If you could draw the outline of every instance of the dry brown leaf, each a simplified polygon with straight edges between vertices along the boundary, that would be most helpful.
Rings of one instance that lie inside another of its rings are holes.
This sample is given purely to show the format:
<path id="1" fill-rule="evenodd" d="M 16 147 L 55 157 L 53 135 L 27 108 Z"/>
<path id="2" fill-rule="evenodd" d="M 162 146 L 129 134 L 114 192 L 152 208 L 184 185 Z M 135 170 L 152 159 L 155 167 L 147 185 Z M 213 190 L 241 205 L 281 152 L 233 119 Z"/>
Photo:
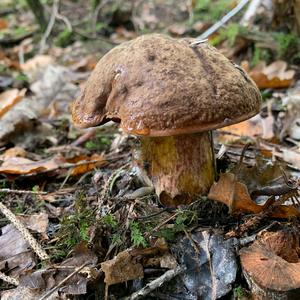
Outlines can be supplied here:
<path id="1" fill-rule="evenodd" d="M 219 131 L 224 132 L 218 138 L 221 143 L 230 143 L 235 141 L 241 137 L 244 136 L 253 137 L 251 138 L 258 136 L 262 136 L 263 132 L 263 129 L 261 120 L 260 116 L 256 116 L 250 119 L 233 125 L 224 127 L 219 129 Z"/>
<path id="2" fill-rule="evenodd" d="M 22 100 L 25 95 L 26 91 L 26 89 L 19 90 L 17 89 L 10 89 L 12 90 L 8 90 L 0 94 L 0 117 L 2 116 L 8 111 L 16 104 L 21 100 Z"/>
<path id="3" fill-rule="evenodd" d="M 67 162 L 78 163 L 86 161 L 91 161 L 91 163 L 87 164 L 80 165 L 72 169 L 71 176 L 76 176 L 87 173 L 97 167 L 100 167 L 106 164 L 106 162 L 105 158 L 101 155 L 97 154 L 93 154 L 92 156 L 79 156 L 74 159 L 70 160 Z"/>
<path id="4" fill-rule="evenodd" d="M 286 162 L 291 164 L 299 169 L 300 169 L 300 154 L 299 152 L 288 149 L 282 149 L 282 159 Z"/>
<path id="5" fill-rule="evenodd" d="M 143 278 L 144 275 L 143 270 L 143 266 L 130 254 L 131 250 L 126 250 L 119 253 L 117 256 L 110 260 L 101 263 L 101 270 L 105 273 L 105 277 L 104 282 L 108 285 L 110 285 L 128 281 L 130 280 Z"/>
<path id="6" fill-rule="evenodd" d="M 12 157 L 26 157 L 27 152 L 21 147 L 18 146 L 10 148 L 3 153 L 0 157 L 1 160 L 5 160 L 5 158 Z"/>
<path id="7" fill-rule="evenodd" d="M 21 70 L 25 72 L 35 72 L 40 69 L 42 68 L 46 68 L 49 65 L 54 63 L 53 57 L 52 57 L 48 55 L 37 55 L 32 58 L 26 61 L 25 63 L 21 64 Z"/>
<path id="8" fill-rule="evenodd" d="M 176 36 L 181 36 L 185 34 L 188 30 L 188 27 L 184 24 L 175 23 L 175 24 L 170 25 L 168 28 L 169 33 Z"/>
<path id="9" fill-rule="evenodd" d="M 232 209 L 232 213 L 237 213 L 241 212 L 246 213 L 246 212 L 251 213 L 258 213 L 262 211 L 263 207 L 258 205 L 254 202 L 252 200 L 250 196 L 247 188 L 245 184 L 239 182 L 234 179 L 234 174 L 230 173 L 221 173 L 218 181 L 213 184 L 209 192 L 208 197 L 210 199 L 221 202 L 229 206 L 231 201 L 231 197 L 233 196 L 232 202 L 233 206 Z"/>
<path id="10" fill-rule="evenodd" d="M 4 19 L 0 19 L 0 30 L 6 29 L 8 26 L 7 21 Z"/>
<path id="11" fill-rule="evenodd" d="M 287 63 L 283 61 L 278 60 L 267 66 L 265 62 L 260 62 L 251 70 L 247 61 L 242 62 L 241 66 L 247 71 L 250 76 L 255 82 L 259 88 L 285 88 L 290 86 L 293 82 L 295 74 L 295 70 L 287 70 Z"/>
<path id="12" fill-rule="evenodd" d="M 33 161 L 29 159 L 21 157 L 7 157 L 4 161 L 0 167 L 0 174 L 8 174 L 19 175 L 30 174 L 48 170 L 49 171 L 58 168 L 61 163 L 65 162 L 65 160 L 60 156 L 56 156 L 56 157 L 49 159 L 41 161 Z"/>
<path id="13" fill-rule="evenodd" d="M 9 224 L 2 228 L 1 227 L 0 246 L 0 271 L 6 270 L 10 276 L 15 276 L 25 272 L 31 269 L 35 266 L 34 254 L 29 248 L 29 244 L 24 239 L 20 233 L 13 225 Z"/>
<path id="14" fill-rule="evenodd" d="M 36 232 L 40 233 L 43 237 L 43 239 L 48 239 L 47 233 L 49 221 L 48 216 L 48 214 L 44 213 L 38 213 L 40 214 L 24 215 L 18 215 L 17 218 L 29 229 Z"/>
<path id="15" fill-rule="evenodd" d="M 225 204 L 230 207 L 233 214 L 237 213 L 253 213 L 257 214 L 265 210 L 271 203 L 269 202 L 262 206 L 255 203 L 251 198 L 248 191 L 246 185 L 235 180 L 234 174 L 230 173 L 221 173 L 219 181 L 214 183 L 209 191 L 208 198 Z M 271 217 L 278 218 L 286 218 L 294 216 L 299 216 L 299 212 L 294 206 L 288 206 L 283 205 L 274 207 L 272 212 Z"/>

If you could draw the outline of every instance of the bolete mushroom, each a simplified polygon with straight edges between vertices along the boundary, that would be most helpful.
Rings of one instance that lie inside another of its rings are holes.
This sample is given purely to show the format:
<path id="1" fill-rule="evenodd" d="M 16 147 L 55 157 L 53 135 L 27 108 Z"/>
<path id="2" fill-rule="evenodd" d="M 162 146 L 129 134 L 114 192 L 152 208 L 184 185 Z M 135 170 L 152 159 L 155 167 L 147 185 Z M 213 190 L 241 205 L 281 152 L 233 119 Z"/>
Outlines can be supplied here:
<path id="1" fill-rule="evenodd" d="M 164 205 L 174 206 L 191 203 L 197 194 L 202 195 L 207 193 L 215 178 L 215 165 L 211 130 L 239 122 L 249 118 L 258 113 L 260 108 L 261 96 L 256 86 L 243 70 L 231 62 L 213 47 L 205 43 L 193 43 L 194 39 L 175 39 L 159 34 L 148 34 L 117 46 L 101 58 L 88 80 L 82 93 L 73 105 L 72 112 L 74 123 L 81 128 L 100 125 L 110 120 L 119 122 L 122 129 L 127 133 L 140 136 L 141 146 L 140 161 L 153 183 L 156 193 Z"/>

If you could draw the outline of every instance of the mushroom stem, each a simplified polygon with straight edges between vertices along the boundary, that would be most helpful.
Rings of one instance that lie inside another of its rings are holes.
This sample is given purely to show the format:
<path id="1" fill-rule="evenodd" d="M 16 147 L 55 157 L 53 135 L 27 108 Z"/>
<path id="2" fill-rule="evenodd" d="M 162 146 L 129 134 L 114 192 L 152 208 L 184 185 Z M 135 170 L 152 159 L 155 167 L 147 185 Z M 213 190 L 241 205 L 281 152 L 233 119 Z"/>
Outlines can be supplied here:
<path id="1" fill-rule="evenodd" d="M 213 149 L 212 144 L 212 138 L 210 132 L 162 137 L 141 137 L 141 147 L 140 156 L 137 164 L 142 165 L 147 174 L 152 180 L 156 193 L 164 205 L 171 207 L 175 207 L 179 205 L 192 203 L 196 195 L 201 195 L 206 194 L 214 181 L 215 171 L 215 166 Z"/>

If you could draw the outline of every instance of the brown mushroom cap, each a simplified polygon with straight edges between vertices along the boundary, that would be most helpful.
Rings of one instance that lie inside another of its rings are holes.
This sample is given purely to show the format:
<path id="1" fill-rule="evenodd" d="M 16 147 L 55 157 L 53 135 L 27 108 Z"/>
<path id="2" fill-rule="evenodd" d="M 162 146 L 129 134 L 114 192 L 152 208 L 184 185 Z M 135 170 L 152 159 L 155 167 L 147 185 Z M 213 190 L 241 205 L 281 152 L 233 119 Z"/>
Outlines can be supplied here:
<path id="1" fill-rule="evenodd" d="M 261 97 L 259 91 L 251 79 L 238 67 L 226 58 L 213 47 L 205 43 L 194 46 L 190 45 L 193 40 L 183 39 L 179 40 L 158 34 L 151 34 L 139 37 L 131 41 L 119 45 L 102 57 L 88 80 L 82 93 L 73 105 L 72 112 L 74 123 L 80 127 L 87 127 L 100 125 L 110 120 L 119 121 L 124 131 L 131 134 L 155 136 L 165 136 L 206 131 L 236 123 L 249 118 L 259 112 Z"/>

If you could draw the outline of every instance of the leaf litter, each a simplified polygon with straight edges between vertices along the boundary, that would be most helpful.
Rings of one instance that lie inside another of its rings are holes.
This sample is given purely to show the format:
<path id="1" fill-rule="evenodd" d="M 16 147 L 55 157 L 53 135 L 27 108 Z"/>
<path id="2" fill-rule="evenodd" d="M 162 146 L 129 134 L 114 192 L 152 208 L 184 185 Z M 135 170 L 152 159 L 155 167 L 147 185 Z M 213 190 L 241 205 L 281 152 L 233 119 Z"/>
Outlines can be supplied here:
<path id="1" fill-rule="evenodd" d="M 240 265 L 245 278 L 251 282 L 248 269 L 237 255 L 242 239 L 257 237 L 276 221 L 285 226 L 296 223 L 299 215 L 297 186 L 300 167 L 298 122 L 299 90 L 298 69 L 280 59 L 253 64 L 245 54 L 247 62 L 242 65 L 266 96 L 261 113 L 253 119 L 216 131 L 216 147 L 226 149 L 217 161 L 219 177 L 212 187 L 207 199 L 200 197 L 191 205 L 174 210 L 162 207 L 158 202 L 148 179 L 127 164 L 131 159 L 128 145 L 137 143 L 136 138 L 124 136 L 112 125 L 87 131 L 74 129 L 70 121 L 70 105 L 79 92 L 80 87 L 96 64 L 95 53 L 101 43 L 93 44 L 91 53 L 85 53 L 88 42 L 77 41 L 66 48 L 50 47 L 47 53 L 39 54 L 32 38 L 26 38 L 14 47 L 0 52 L 0 61 L 10 71 L 0 74 L 0 142 L 1 146 L 0 187 L 1 200 L 49 254 L 50 261 L 41 261 L 19 231 L 5 219 L 1 219 L 0 256 L 0 272 L 19 281 L 18 287 L 8 283 L 1 284 L 1 299 L 49 299 L 95 295 L 97 290 L 102 297 L 129 297 L 134 300 L 140 297 L 165 298 L 171 296 L 187 299 L 216 299 L 234 291 L 239 283 Z M 189 7 L 184 0 L 179 2 L 175 20 L 172 5 L 165 5 L 159 1 L 148 1 L 139 6 L 132 17 L 133 27 L 145 30 L 166 27 L 172 35 L 183 36 L 201 33 L 210 26 L 205 20 L 193 22 L 193 9 L 203 14 L 208 8 Z M 110 37 L 113 42 L 128 40 L 138 34 L 123 23 L 115 27 Z M 232 48 L 225 53 L 235 60 L 250 44 L 240 36 L 236 40 L 229 38 Z M 109 11 L 109 3 L 98 13 L 102 19 L 109 17 L 113 26 L 117 14 Z M 23 78 L 16 88 L 15 71 Z M 253 147 L 243 152 L 243 146 L 250 141 Z M 62 1 L 62 15 L 70 8 Z M 256 241 L 247 253 L 255 254 Z M 191 25 L 181 22 L 189 18 Z M 109 48 L 103 43 L 103 53 Z M 11 28 L 4 21 L 5 30 Z M 26 59 L 22 62 L 22 52 Z"/>

